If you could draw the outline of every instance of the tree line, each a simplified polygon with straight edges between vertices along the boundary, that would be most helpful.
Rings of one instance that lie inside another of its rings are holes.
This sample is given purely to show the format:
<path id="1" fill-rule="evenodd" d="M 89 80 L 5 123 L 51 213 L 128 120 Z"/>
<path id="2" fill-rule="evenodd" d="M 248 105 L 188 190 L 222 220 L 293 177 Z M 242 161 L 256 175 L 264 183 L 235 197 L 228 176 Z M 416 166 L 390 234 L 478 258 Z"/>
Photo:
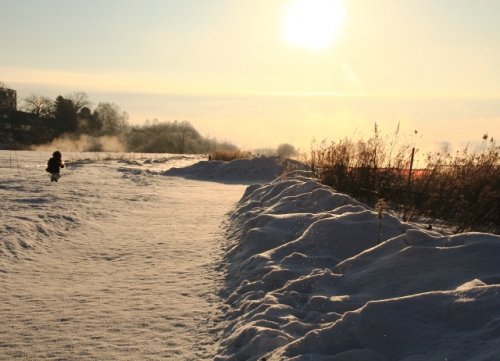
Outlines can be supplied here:
<path id="1" fill-rule="evenodd" d="M 168 121 L 148 120 L 142 125 L 130 125 L 128 121 L 128 113 L 115 104 L 108 102 L 99 102 L 96 107 L 92 109 L 92 104 L 86 92 L 77 91 L 65 96 L 60 95 L 53 99 L 42 95 L 32 94 L 22 100 L 21 112 L 16 111 L 11 114 L 11 123 L 23 123 L 27 124 L 21 135 L 17 134 L 17 142 L 27 146 L 34 144 L 47 143 L 61 136 L 77 138 L 81 136 L 88 136 L 98 138 L 106 136 L 114 136 L 122 143 L 124 150 L 129 152 L 160 153 L 210 153 L 217 150 L 230 151 L 239 150 L 236 146 L 228 142 L 222 142 L 202 136 L 188 121 Z M 88 151 L 99 151 L 101 147 L 100 141 L 89 143 L 95 145 Z"/>
<path id="2" fill-rule="evenodd" d="M 100 102 L 93 110 L 90 108 L 91 104 L 87 94 L 83 92 L 75 92 L 64 97 L 60 95 L 54 100 L 44 96 L 33 94 L 23 99 L 23 103 L 21 110 L 43 119 L 52 120 L 50 127 L 56 137 L 62 134 L 69 133 L 85 134 L 97 136 L 106 135 L 116 135 L 123 132 L 128 127 L 128 114 L 121 110 L 119 106 L 113 103 L 105 102 Z"/>

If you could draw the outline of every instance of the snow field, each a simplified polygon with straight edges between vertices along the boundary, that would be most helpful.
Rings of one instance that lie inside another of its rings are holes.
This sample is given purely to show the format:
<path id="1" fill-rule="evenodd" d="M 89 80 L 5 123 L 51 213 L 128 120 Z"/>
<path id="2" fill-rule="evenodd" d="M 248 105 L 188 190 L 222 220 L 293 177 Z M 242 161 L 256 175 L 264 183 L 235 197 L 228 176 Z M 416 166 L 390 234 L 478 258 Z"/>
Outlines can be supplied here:
<path id="1" fill-rule="evenodd" d="M 219 328 L 221 300 L 217 294 L 222 276 L 217 269 L 221 260 L 224 232 L 221 226 L 226 214 L 245 190 L 242 185 L 226 185 L 161 176 L 159 172 L 170 166 L 196 162 L 199 158 L 181 159 L 171 156 L 168 161 L 148 160 L 70 160 L 59 183 L 51 183 L 44 171 L 47 155 L 39 161 L 39 154 L 34 152 L 18 153 L 20 168 L 10 166 L 8 152 L 0 152 L 0 194 L 2 201 L 2 214 L 0 227 L 0 360 L 210 360 L 217 350 L 217 335 Z"/>
<path id="2" fill-rule="evenodd" d="M 0 194 L 4 205 L 0 227 L 0 318 L 0 360 L 63 359 L 131 360 L 306 361 L 359 361 L 500 360 L 500 236 L 481 233 L 446 235 L 422 230 L 384 212 L 378 243 L 379 219 L 373 209 L 295 172 L 270 181 L 284 169 L 276 160 L 263 158 L 225 163 L 172 155 L 165 158 L 138 159 L 83 156 L 69 166 L 59 184 L 51 184 L 44 173 L 43 156 L 33 153 L 19 154 L 21 167 L 12 166 L 11 156 L 0 151 Z M 242 187 L 252 181 L 264 182 Z"/>

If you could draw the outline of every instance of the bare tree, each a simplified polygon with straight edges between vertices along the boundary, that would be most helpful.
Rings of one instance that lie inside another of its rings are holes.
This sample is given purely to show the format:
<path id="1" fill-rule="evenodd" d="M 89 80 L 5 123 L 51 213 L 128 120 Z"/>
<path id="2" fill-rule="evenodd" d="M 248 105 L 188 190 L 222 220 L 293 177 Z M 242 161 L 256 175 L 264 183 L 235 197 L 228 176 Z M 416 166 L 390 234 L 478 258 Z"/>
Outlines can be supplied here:
<path id="1" fill-rule="evenodd" d="M 192 127 L 190 123 L 186 121 L 183 121 L 179 124 L 181 133 L 180 149 L 179 153 L 182 154 L 184 154 L 185 150 L 186 140 L 186 136 L 188 132 Z"/>
<path id="2" fill-rule="evenodd" d="M 2 81 L 0 81 L 0 88 L 6 88 L 6 84 Z"/>
<path id="3" fill-rule="evenodd" d="M 54 101 L 47 97 L 40 95 L 32 94 L 27 97 L 23 99 L 24 105 L 23 103 L 22 109 L 27 112 L 34 114 L 41 117 L 45 117 L 49 116 L 53 113 L 54 105 Z"/>
<path id="4" fill-rule="evenodd" d="M 74 106 L 75 112 L 78 113 L 85 107 L 90 107 L 91 103 L 86 93 L 81 91 L 76 91 L 66 96 L 66 99 L 68 99 L 72 101 Z"/>
<path id="5" fill-rule="evenodd" d="M 117 134 L 127 126 L 128 114 L 120 109 L 119 106 L 113 103 L 102 102 L 97 105 L 93 115 L 102 134 L 112 135 L 110 134 Z"/>

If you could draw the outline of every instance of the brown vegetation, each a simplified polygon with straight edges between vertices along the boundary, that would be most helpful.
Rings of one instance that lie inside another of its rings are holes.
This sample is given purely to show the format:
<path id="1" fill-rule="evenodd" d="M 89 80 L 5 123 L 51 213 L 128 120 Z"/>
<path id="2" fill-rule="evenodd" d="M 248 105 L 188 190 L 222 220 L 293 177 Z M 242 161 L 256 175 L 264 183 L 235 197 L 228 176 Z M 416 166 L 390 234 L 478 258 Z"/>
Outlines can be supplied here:
<path id="1" fill-rule="evenodd" d="M 252 153 L 248 151 L 232 150 L 220 150 L 218 151 L 214 151 L 210 156 L 211 160 L 230 161 L 237 159 L 243 159 L 252 157 Z"/>
<path id="2" fill-rule="evenodd" d="M 472 152 L 467 148 L 452 155 L 445 148 L 442 152 L 428 153 L 424 160 L 425 166 L 418 169 L 412 169 L 412 152 L 419 152 L 413 147 L 405 144 L 396 148 L 397 132 L 394 140 L 389 141 L 380 137 L 376 127 L 374 134 L 370 139 L 357 141 L 345 139 L 330 143 L 312 144 L 310 165 L 312 169 L 321 182 L 364 201 L 373 206 L 382 199 L 386 201 L 389 209 L 407 221 L 419 221 L 429 219 L 457 232 L 470 231 L 487 231 L 496 233 L 500 232 L 500 177 L 499 146 L 485 135 L 483 139 L 483 148 L 481 152 Z"/>

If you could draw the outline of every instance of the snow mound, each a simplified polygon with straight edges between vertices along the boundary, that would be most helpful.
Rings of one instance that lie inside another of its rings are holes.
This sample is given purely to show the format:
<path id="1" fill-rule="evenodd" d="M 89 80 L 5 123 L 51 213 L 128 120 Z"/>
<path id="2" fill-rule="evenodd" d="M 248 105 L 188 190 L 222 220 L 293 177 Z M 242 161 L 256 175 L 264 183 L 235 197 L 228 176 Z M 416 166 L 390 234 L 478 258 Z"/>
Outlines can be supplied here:
<path id="1" fill-rule="evenodd" d="M 500 352 L 500 309 L 498 305 L 500 301 L 500 237 L 491 234 L 471 233 L 448 236 L 418 229 L 386 213 L 380 220 L 373 209 L 316 182 L 301 176 L 248 186 L 231 217 L 228 233 L 230 241 L 226 258 L 228 276 L 225 288 L 227 324 L 222 337 L 219 361 L 240 360 L 405 360 L 493 360 Z"/>
<path id="2" fill-rule="evenodd" d="M 190 166 L 181 168 L 172 168 L 164 172 L 164 175 L 181 177 L 191 179 L 214 181 L 229 183 L 240 183 L 267 182 L 273 180 L 281 175 L 286 167 L 280 159 L 276 157 L 256 157 L 258 158 L 238 159 L 229 162 L 221 161 L 201 161 Z M 294 168 L 301 165 L 297 162 L 287 161 L 287 164 L 293 164 Z"/>

